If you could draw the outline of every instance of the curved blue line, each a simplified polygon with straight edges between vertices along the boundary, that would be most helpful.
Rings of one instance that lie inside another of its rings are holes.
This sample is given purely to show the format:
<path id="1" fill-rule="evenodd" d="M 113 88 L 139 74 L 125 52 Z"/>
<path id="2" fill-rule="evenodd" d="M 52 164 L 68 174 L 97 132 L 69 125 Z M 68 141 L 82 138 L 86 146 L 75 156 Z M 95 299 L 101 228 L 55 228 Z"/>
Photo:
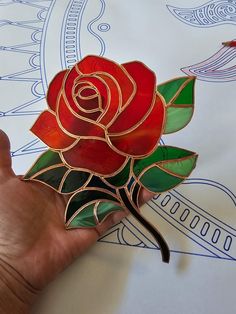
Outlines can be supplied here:
<path id="1" fill-rule="evenodd" d="M 67 60 L 66 59 L 66 32 L 68 20 L 75 1 L 73 0 L 72 0 L 68 3 L 63 19 L 60 38 L 61 36 L 61 46 L 60 57 L 62 69 L 67 68 L 68 68 L 74 64 L 68 64 Z M 76 60 L 78 60 L 82 59 L 81 47 L 80 40 L 80 35 L 82 20 L 83 14 L 87 4 L 88 0 L 79 0 L 79 3 L 77 0 L 77 4 L 81 5 L 81 7 L 78 11 L 78 14 L 76 22 L 76 32 L 75 45 L 76 47 L 74 52 L 76 56 Z"/>
<path id="2" fill-rule="evenodd" d="M 81 18 L 79 20 L 79 26 L 78 28 L 79 36 L 77 36 L 78 40 L 78 45 L 76 46 L 80 48 L 78 50 L 79 52 L 79 58 L 82 59 L 82 54 L 81 49 L 80 38 L 81 38 L 80 34 L 82 21 L 82 17 L 86 6 L 88 1 L 89 0 L 86 0 L 86 1 L 81 11 Z"/>
<path id="3" fill-rule="evenodd" d="M 216 181 L 208 179 L 200 178 L 190 178 L 181 184 L 202 184 L 209 185 L 215 187 L 219 189 L 229 196 L 229 197 L 232 201 L 235 206 L 236 206 L 236 195 L 228 188 L 222 184 Z"/>
<path id="4" fill-rule="evenodd" d="M 234 20 L 228 20 L 221 16 L 220 18 L 222 19 L 221 21 L 217 21 L 213 22 L 210 19 L 210 23 L 203 24 L 196 13 L 197 12 L 201 9 L 205 11 L 204 12 L 205 14 L 209 13 L 204 10 L 208 9 L 211 4 L 215 5 L 215 4 L 220 1 L 217 1 L 212 0 L 202 5 L 195 7 L 181 8 L 183 7 L 177 7 L 170 5 L 166 5 L 167 8 L 170 13 L 177 19 L 181 22 L 182 22 L 190 26 L 201 28 L 206 28 L 218 26 L 227 24 L 231 24 L 235 25 L 236 21 Z M 198 21 L 199 24 L 195 24 L 185 19 L 180 17 L 178 13 L 181 12 L 179 11 L 184 12 L 182 11 L 189 13 L 189 12 L 194 14 L 194 18 Z M 231 3 L 227 1 L 228 3 L 224 4 L 227 6 Z M 208 15 L 205 17 L 209 19 L 209 16 Z"/>
<path id="5" fill-rule="evenodd" d="M 60 58 L 62 69 L 66 68 L 65 61 L 64 48 L 65 50 L 65 43 L 63 39 L 63 34 L 65 31 L 66 26 L 66 22 L 68 15 L 69 10 L 71 5 L 71 2 L 69 2 L 66 8 L 62 23 L 61 31 L 60 33 L 61 49 L 60 54 Z M 64 56 L 64 61 L 63 59 Z"/>
<path id="6" fill-rule="evenodd" d="M 226 229 L 218 225 L 217 223 L 213 222 L 216 225 L 222 229 L 223 229 L 231 235 L 235 237 L 235 234 L 232 233 L 236 231 L 236 229 L 231 226 L 228 224 L 222 221 L 205 210 L 201 207 L 197 205 L 189 199 L 187 198 L 181 193 L 174 189 L 175 194 L 172 193 L 174 192 L 170 192 L 171 195 L 180 201 L 187 206 L 190 204 L 197 208 L 203 212 L 207 215 L 213 218 L 214 220 L 219 222 L 220 224 L 225 226 L 234 231 L 231 231 Z M 189 203 L 187 204 L 182 200 L 181 200 L 174 194 L 180 195 L 178 196 L 187 201 Z M 201 216 L 205 217 L 208 221 L 210 219 L 205 216 L 206 215 L 201 214 Z M 196 212 L 197 212 L 194 208 L 190 208 Z"/>
<path id="7" fill-rule="evenodd" d="M 105 43 L 103 39 L 96 33 L 92 30 L 92 25 L 96 22 L 103 16 L 105 9 L 105 7 L 106 5 L 104 0 L 100 0 L 102 6 L 100 11 L 97 17 L 95 17 L 92 21 L 91 20 L 87 26 L 88 31 L 95 37 L 98 39 L 101 45 L 101 48 L 100 55 L 103 56 L 105 52 Z"/>
<path id="8" fill-rule="evenodd" d="M 208 248 L 204 246 L 204 245 L 200 243 L 192 237 L 182 230 L 177 226 L 175 225 L 170 221 L 167 218 L 151 205 L 151 203 L 154 203 L 157 207 L 163 211 L 163 209 L 152 200 L 148 203 L 148 207 L 149 206 L 159 215 L 166 221 L 183 234 L 203 248 L 214 255 L 216 258 L 220 258 L 220 256 L 219 256 Z M 167 216 L 168 216 L 175 220 L 178 224 L 180 224 L 176 219 L 172 217 L 167 213 L 166 212 Z M 191 230 L 186 227 L 185 227 L 187 230 L 191 232 Z M 206 240 L 203 239 L 203 241 L 209 244 Z M 202 240 L 198 235 L 195 234 L 196 236 Z M 227 256 L 231 259 L 233 258 L 231 256 Z M 224 253 L 223 251 L 222 253 Z"/>
<path id="9" fill-rule="evenodd" d="M 47 30 L 50 16 L 54 6 L 56 0 L 52 0 L 52 2 L 49 7 L 44 24 L 43 25 L 42 34 L 40 44 L 40 71 L 42 80 L 42 84 L 45 96 L 48 87 L 48 83 L 46 75 L 45 61 L 44 63 L 45 57 L 45 39 L 47 34 Z"/>

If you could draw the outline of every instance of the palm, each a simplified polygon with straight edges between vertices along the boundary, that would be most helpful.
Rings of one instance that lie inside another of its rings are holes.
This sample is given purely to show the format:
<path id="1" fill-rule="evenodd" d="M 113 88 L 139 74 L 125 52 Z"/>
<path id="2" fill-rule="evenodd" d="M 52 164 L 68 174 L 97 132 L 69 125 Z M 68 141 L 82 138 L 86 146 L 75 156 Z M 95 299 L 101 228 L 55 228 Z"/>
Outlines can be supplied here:
<path id="1" fill-rule="evenodd" d="M 23 181 L 15 175 L 11 169 L 11 164 L 9 154 L 9 144 L 6 136 L 0 131 L 0 193 L 1 197 L 0 208 L 0 219 L 1 223 L 0 238 L 0 255 L 29 281 L 34 286 L 38 288 L 43 287 L 78 256 L 95 242 L 101 234 L 114 224 L 114 215 L 109 216 L 106 221 L 95 229 L 81 229 L 66 231 L 64 225 L 64 221 L 65 201 L 62 195 L 58 194 L 49 188 L 39 183 Z M 115 217 L 121 219 L 124 214 L 119 213 L 120 217 Z"/>

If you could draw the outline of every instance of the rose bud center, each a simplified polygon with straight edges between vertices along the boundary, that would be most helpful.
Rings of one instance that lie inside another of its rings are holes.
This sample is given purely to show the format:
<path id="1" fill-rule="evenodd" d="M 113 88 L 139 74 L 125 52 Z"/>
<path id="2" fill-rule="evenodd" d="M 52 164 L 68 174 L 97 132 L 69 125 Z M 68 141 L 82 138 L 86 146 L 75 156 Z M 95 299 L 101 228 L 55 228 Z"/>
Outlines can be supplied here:
<path id="1" fill-rule="evenodd" d="M 101 98 L 99 93 L 95 87 L 90 85 L 78 84 L 75 88 L 75 95 L 76 103 L 79 109 L 84 112 L 87 113 L 93 113 L 97 112 L 97 113 L 102 111 L 101 104 Z"/>

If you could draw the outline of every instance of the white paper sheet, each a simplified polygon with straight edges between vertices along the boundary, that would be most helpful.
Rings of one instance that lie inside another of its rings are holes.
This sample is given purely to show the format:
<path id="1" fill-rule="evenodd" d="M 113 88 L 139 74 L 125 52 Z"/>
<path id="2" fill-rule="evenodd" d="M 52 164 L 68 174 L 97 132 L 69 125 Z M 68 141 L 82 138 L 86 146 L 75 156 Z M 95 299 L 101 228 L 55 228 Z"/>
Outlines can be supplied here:
<path id="1" fill-rule="evenodd" d="M 198 164 L 190 179 L 175 190 L 152 200 L 142 209 L 145 216 L 158 226 L 171 248 L 171 261 L 169 265 L 162 264 L 159 251 L 150 235 L 131 217 L 110 230 L 90 252 L 81 258 L 65 272 L 45 291 L 33 313 L 55 314 L 70 313 L 124 314 L 221 313 L 232 313 L 236 310 L 234 293 L 236 269 L 236 185 L 235 181 L 236 129 L 235 117 L 236 111 L 236 48 L 223 48 L 221 42 L 235 39 L 236 23 L 236 1 L 174 0 L 118 0 L 31 0 L 1 0 L 0 5 L 0 126 L 11 138 L 14 169 L 18 173 L 24 173 L 45 147 L 29 130 L 39 113 L 46 107 L 45 96 L 48 84 L 54 75 L 60 70 L 70 66 L 87 54 L 103 55 L 120 63 L 140 59 L 156 72 L 159 83 L 177 76 L 196 75 L 198 79 L 196 85 L 196 107 L 193 119 L 189 125 L 181 131 L 162 138 L 166 144 L 182 147 L 200 153 Z"/>

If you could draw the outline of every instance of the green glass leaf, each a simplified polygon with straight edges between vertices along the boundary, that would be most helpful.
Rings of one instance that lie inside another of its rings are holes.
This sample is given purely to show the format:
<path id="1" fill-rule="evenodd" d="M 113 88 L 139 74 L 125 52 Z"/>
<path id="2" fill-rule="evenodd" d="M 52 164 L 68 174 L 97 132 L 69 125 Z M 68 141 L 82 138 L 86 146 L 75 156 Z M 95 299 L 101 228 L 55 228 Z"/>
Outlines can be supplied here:
<path id="1" fill-rule="evenodd" d="M 60 167 L 55 167 L 49 170 L 46 168 L 44 172 L 42 172 L 38 175 L 33 177 L 33 180 L 35 180 L 39 181 L 48 185 L 54 189 L 58 191 L 59 189 L 60 184 L 65 174 L 68 170 L 69 169 L 63 166 L 62 166 Z"/>
<path id="2" fill-rule="evenodd" d="M 188 177 L 192 170 L 195 168 L 196 164 L 197 156 L 195 155 L 194 154 L 191 158 L 189 155 L 189 158 L 177 161 L 163 162 L 164 163 L 160 164 L 160 167 L 166 170 L 171 173 L 176 174 L 174 175 L 185 177 L 185 178 Z"/>
<path id="3" fill-rule="evenodd" d="M 129 178 L 130 174 L 130 168 L 131 160 L 129 160 L 125 167 L 116 175 L 112 177 L 106 178 L 105 179 L 108 183 L 115 187 L 119 187 L 124 186 L 127 182 Z"/>
<path id="4" fill-rule="evenodd" d="M 140 182 L 148 189 L 153 192 L 163 192 L 168 190 L 174 187 L 179 184 L 188 177 L 196 165 L 197 158 L 197 154 L 193 152 L 175 147 L 169 146 L 159 146 L 153 154 L 142 160 L 136 160 L 134 163 L 134 167 L 133 171 L 136 177 L 139 177 Z"/>
<path id="5" fill-rule="evenodd" d="M 60 191 L 62 194 L 72 193 L 82 187 L 86 184 L 90 176 L 90 173 L 82 171 L 70 170 L 67 175 L 64 179 L 64 181 Z"/>
<path id="6" fill-rule="evenodd" d="M 70 222 L 67 226 L 67 228 L 71 228 L 88 227 L 95 227 L 97 224 L 94 215 L 94 209 L 95 203 L 94 203 L 92 204 L 91 204 L 82 209 Z"/>
<path id="7" fill-rule="evenodd" d="M 97 213 L 98 221 L 101 222 L 102 222 L 105 217 L 112 213 L 116 211 L 120 211 L 124 209 L 123 208 L 117 204 L 109 202 L 100 202 L 97 207 Z"/>
<path id="8" fill-rule="evenodd" d="M 184 180 L 183 178 L 179 178 L 175 176 L 169 174 L 161 169 L 157 167 L 152 167 L 145 172 L 140 179 L 140 181 L 144 186 L 148 190 L 156 193 L 160 193 L 168 190 L 173 188 L 179 184 Z"/>
<path id="9" fill-rule="evenodd" d="M 93 175 L 87 186 L 88 187 L 97 188 L 101 188 L 109 191 L 113 193 L 116 193 L 115 189 L 110 187 L 106 182 L 107 181 L 103 181 L 100 177 Z"/>
<path id="10" fill-rule="evenodd" d="M 134 162 L 133 171 L 136 177 L 138 177 L 143 170 L 150 166 L 154 164 L 162 164 L 163 166 L 163 161 L 166 162 L 171 161 L 169 162 L 174 162 L 180 159 L 185 159 L 187 160 L 192 158 L 192 156 L 195 160 L 197 158 L 197 154 L 193 152 L 183 149 L 177 147 L 169 146 L 161 145 L 163 146 L 158 146 L 158 147 L 152 154 L 145 158 L 141 159 L 136 159 Z"/>
<path id="11" fill-rule="evenodd" d="M 84 190 L 74 194 L 69 201 L 67 206 L 66 213 L 65 218 L 66 216 L 66 222 L 68 222 L 73 215 L 83 206 L 89 203 L 95 202 L 100 200 L 104 201 L 105 200 L 109 201 L 119 202 L 115 195 L 105 190 L 99 190 L 99 188 L 87 188 Z"/>
<path id="12" fill-rule="evenodd" d="M 108 215 L 116 211 L 120 211 L 124 209 L 123 208 L 117 204 L 116 204 L 109 202 L 101 202 L 96 206 L 97 202 L 96 201 L 81 209 L 83 210 L 78 210 L 78 213 L 75 213 L 74 217 L 68 222 L 67 227 L 68 228 L 92 227 L 96 227 L 97 224 L 102 222 Z M 97 219 L 96 220 L 95 213 L 97 217 Z"/>
<path id="13" fill-rule="evenodd" d="M 42 154 L 31 168 L 26 174 L 24 177 L 24 179 L 29 179 L 45 168 L 47 168 L 56 165 L 62 164 L 61 157 L 60 159 L 59 153 L 49 150 L 48 150 Z"/>
<path id="14" fill-rule="evenodd" d="M 194 108 L 194 91 L 195 77 L 184 77 L 180 78 L 177 78 L 157 86 L 157 90 L 164 98 L 166 102 L 166 122 L 164 130 L 164 134 L 167 134 L 175 132 L 181 129 L 187 125 L 190 121 L 192 117 Z"/>
<path id="15" fill-rule="evenodd" d="M 173 99 L 176 94 L 181 88 L 183 85 L 188 79 L 188 77 L 183 77 L 179 78 L 176 78 L 172 80 L 165 82 L 157 86 L 157 91 L 164 97 L 166 104 L 170 104 L 168 103 Z"/>
<path id="16" fill-rule="evenodd" d="M 190 105 L 192 106 L 193 105 L 194 93 L 194 87 L 196 78 L 194 77 L 190 77 L 186 82 L 182 88 L 181 90 L 181 87 L 179 93 L 177 93 L 177 96 L 173 102 L 173 104 L 177 105 L 181 105 L 185 106 Z"/>
<path id="17" fill-rule="evenodd" d="M 193 108 L 191 107 L 187 107 L 183 108 L 183 107 L 180 108 L 172 106 L 167 108 L 166 117 L 166 122 L 165 126 L 164 133 L 167 134 L 179 131 L 179 130 L 187 125 L 191 119 L 193 114 Z"/>

